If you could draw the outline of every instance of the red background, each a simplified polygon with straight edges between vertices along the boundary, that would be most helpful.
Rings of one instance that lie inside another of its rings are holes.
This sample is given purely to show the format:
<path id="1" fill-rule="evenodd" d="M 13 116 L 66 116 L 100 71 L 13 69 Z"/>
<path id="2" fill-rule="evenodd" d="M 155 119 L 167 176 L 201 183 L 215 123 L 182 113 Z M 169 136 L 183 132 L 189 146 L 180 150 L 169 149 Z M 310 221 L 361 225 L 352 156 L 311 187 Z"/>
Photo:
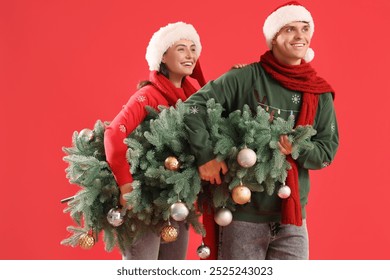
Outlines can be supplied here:
<path id="1" fill-rule="evenodd" d="M 80 188 L 69 184 L 65 177 L 62 146 L 70 146 L 73 131 L 92 127 L 96 120 L 111 120 L 127 100 L 138 81 L 147 78 L 148 70 L 144 55 L 149 38 L 161 26 L 180 20 L 192 23 L 198 31 L 204 48 L 201 57 L 203 69 L 207 79 L 214 79 L 237 63 L 249 63 L 257 60 L 266 49 L 261 29 L 265 18 L 275 7 L 286 1 L 159 1 L 87 1 L 1 0 L 0 5 L 0 116 L 1 120 L 0 159 L 0 259 L 121 259 L 119 252 L 105 253 L 102 241 L 89 251 L 60 245 L 60 241 L 68 236 L 66 227 L 72 223 L 68 215 L 62 213 L 65 205 L 59 203 L 61 199 L 72 195 Z M 388 43 L 390 2 L 386 0 L 358 1 L 301 1 L 312 13 L 316 24 L 312 46 L 316 53 L 313 63 L 319 74 L 327 79 L 336 90 L 336 106 L 339 123 L 341 145 L 335 161 L 329 168 L 311 173 L 312 187 L 308 209 L 308 221 L 311 259 L 390 259 L 389 186 L 387 175 L 389 164 L 389 96 L 390 88 L 387 67 L 390 61 Z M 199 236 L 192 235 L 188 258 L 196 259 L 195 249 L 199 244 Z"/>

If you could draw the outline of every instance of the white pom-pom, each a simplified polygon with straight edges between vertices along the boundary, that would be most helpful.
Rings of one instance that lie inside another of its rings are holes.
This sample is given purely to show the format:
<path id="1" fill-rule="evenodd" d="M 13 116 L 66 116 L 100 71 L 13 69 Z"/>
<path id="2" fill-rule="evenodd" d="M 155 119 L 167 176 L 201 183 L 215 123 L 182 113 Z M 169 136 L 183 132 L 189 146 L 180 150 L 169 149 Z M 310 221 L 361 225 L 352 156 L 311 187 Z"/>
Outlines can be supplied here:
<path id="1" fill-rule="evenodd" d="M 313 49 L 312 48 L 308 48 L 308 49 L 304 57 L 305 62 L 309 63 L 310 62 L 314 59 L 315 54 Z"/>

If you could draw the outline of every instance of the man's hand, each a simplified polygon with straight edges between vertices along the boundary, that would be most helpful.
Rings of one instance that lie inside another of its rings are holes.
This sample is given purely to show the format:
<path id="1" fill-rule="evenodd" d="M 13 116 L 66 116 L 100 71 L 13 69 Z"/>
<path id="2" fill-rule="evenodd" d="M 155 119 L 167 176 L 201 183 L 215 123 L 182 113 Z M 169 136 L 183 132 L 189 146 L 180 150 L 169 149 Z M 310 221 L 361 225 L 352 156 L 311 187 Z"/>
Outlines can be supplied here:
<path id="1" fill-rule="evenodd" d="M 223 161 L 220 162 L 215 159 L 212 160 L 198 167 L 198 170 L 200 174 L 201 179 L 207 181 L 208 181 L 212 184 L 221 184 L 222 182 L 220 174 L 220 171 L 222 171 L 222 174 L 226 174 L 228 170 L 226 163 Z"/>
<path id="2" fill-rule="evenodd" d="M 128 206 L 125 204 L 127 204 L 126 200 L 123 197 L 123 195 L 129 193 L 133 190 L 131 183 L 127 183 L 120 186 L 119 187 L 121 193 L 120 196 L 120 205 L 123 207 L 127 207 L 128 210 L 131 210 L 132 206 Z"/>
<path id="3" fill-rule="evenodd" d="M 282 154 L 287 155 L 291 154 L 292 150 L 292 145 L 290 141 L 288 139 L 287 135 L 281 135 L 279 139 L 278 145 L 279 149 Z"/>

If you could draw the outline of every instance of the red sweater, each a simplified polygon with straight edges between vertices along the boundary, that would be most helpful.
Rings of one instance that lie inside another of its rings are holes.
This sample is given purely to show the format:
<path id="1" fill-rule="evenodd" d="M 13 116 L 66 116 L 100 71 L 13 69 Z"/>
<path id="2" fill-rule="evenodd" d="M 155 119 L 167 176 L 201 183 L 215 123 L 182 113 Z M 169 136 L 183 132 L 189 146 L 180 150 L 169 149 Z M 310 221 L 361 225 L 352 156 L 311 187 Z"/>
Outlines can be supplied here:
<path id="1" fill-rule="evenodd" d="M 157 110 L 159 105 L 167 106 L 174 106 L 179 99 L 184 101 L 197 90 L 186 78 L 182 83 L 182 88 L 176 88 L 167 78 L 155 71 L 151 71 L 149 79 L 152 84 L 143 87 L 134 93 L 130 98 L 127 103 L 106 129 L 104 135 L 104 142 L 106 159 L 113 173 L 119 187 L 126 183 L 131 183 L 133 180 L 130 171 L 130 166 L 126 158 L 126 152 L 128 147 L 124 144 L 124 139 L 144 120 L 147 115 L 146 106 L 151 106 Z"/>

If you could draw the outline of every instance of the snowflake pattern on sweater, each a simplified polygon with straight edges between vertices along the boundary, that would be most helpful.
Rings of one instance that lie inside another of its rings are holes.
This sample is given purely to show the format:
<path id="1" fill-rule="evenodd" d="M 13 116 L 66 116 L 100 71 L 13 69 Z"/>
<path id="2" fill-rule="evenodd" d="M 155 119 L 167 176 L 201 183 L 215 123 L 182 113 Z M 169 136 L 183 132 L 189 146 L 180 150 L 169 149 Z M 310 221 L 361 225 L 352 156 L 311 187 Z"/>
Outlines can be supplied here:
<path id="1" fill-rule="evenodd" d="M 292 102 L 295 104 L 299 104 L 300 102 L 300 95 L 296 94 L 295 93 L 292 97 Z"/>

